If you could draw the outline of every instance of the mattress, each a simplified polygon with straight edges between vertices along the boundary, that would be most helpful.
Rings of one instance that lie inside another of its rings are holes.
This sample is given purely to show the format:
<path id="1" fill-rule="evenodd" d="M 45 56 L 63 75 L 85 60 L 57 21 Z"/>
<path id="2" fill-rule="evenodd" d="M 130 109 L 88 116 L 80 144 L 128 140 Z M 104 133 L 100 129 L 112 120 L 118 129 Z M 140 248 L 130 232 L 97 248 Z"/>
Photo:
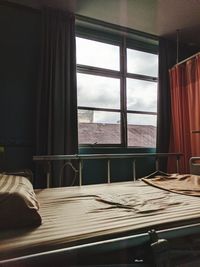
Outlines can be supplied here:
<path id="1" fill-rule="evenodd" d="M 42 225 L 35 228 L 28 228 L 19 230 L 5 231 L 0 232 L 0 260 L 7 259 L 73 246 L 101 240 L 106 240 L 111 238 L 145 232 L 149 229 L 163 229 L 173 226 L 177 226 L 200 221 L 200 198 L 196 197 L 183 195 L 174 193 L 151 186 L 142 181 L 128 182 L 85 186 L 79 187 L 58 188 L 38 190 L 35 191 L 40 204 L 40 213 L 42 217 Z"/>

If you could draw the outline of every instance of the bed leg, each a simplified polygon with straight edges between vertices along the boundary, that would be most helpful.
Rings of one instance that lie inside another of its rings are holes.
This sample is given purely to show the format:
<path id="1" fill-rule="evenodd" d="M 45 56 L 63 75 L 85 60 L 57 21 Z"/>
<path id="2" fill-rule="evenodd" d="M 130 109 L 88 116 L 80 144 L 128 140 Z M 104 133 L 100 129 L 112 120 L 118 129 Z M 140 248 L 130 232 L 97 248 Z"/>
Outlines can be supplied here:
<path id="1" fill-rule="evenodd" d="M 150 239 L 150 245 L 152 253 L 152 260 L 155 267 L 169 267 L 171 266 L 170 261 L 170 255 L 169 244 L 167 240 L 165 239 L 159 239 L 157 234 L 155 230 L 152 230 L 148 232 Z"/>

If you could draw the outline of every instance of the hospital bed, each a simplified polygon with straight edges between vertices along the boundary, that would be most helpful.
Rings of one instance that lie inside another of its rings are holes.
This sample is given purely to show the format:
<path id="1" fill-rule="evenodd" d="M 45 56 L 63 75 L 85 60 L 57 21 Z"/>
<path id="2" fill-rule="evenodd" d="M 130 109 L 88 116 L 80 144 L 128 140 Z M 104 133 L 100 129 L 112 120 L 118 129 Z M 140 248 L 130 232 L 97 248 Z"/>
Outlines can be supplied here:
<path id="1" fill-rule="evenodd" d="M 176 193 L 151 186 L 142 180 L 119 183 L 114 183 L 56 188 L 39 189 L 34 191 L 41 206 L 39 212 L 42 218 L 42 223 L 39 227 L 10 230 L 0 232 L 0 265 L 5 267 L 14 266 L 106 266 L 147 266 L 188 266 L 184 263 L 198 260 L 199 255 L 200 211 L 200 198 Z M 168 262 L 169 258 L 173 264 Z"/>

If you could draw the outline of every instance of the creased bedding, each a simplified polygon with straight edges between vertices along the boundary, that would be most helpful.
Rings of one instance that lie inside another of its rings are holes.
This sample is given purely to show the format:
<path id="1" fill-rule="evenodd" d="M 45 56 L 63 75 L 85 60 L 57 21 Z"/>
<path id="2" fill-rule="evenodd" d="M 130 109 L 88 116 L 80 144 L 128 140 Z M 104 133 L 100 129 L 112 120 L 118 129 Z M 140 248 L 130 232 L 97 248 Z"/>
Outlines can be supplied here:
<path id="1" fill-rule="evenodd" d="M 126 235 L 145 232 L 150 229 L 159 229 L 171 226 L 178 226 L 193 222 L 200 222 L 200 198 L 177 194 L 150 186 L 142 181 L 129 182 L 66 188 L 60 188 L 37 190 L 35 192 L 40 204 L 40 212 L 43 219 L 43 224 L 34 229 L 24 229 L 0 232 L 0 260 L 3 259 L 62 248 L 98 241 Z"/>
<path id="2" fill-rule="evenodd" d="M 177 193 L 187 195 L 200 197 L 200 176 L 188 174 L 176 174 L 178 173 L 172 174 L 166 174 L 162 173 L 162 175 L 154 173 L 156 175 L 152 176 L 153 175 L 140 179 L 150 185 L 166 190 Z"/>

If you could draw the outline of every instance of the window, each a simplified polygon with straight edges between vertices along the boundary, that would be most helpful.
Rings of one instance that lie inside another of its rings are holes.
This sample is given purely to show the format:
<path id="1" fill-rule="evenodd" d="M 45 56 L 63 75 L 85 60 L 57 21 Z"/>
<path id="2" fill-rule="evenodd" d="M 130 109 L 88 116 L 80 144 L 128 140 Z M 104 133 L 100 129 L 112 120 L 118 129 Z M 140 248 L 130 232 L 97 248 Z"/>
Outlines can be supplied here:
<path id="1" fill-rule="evenodd" d="M 120 39 L 104 38 L 100 35 L 94 37 L 93 35 L 86 35 L 77 33 L 76 41 L 77 61 L 77 81 L 78 103 L 78 133 L 80 145 L 106 145 L 130 147 L 155 147 L 156 143 L 157 107 L 157 87 L 158 65 L 158 57 L 155 51 L 149 51 L 136 47 L 128 42 L 124 37 Z"/>

